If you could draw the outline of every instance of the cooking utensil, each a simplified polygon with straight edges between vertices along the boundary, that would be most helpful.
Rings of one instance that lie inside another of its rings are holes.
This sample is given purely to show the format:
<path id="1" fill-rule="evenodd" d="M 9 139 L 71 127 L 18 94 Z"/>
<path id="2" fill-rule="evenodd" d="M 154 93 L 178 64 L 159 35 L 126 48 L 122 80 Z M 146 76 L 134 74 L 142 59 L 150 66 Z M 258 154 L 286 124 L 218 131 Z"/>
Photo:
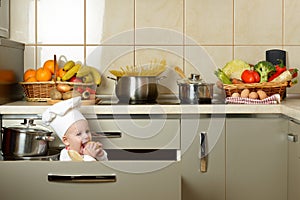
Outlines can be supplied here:
<path id="1" fill-rule="evenodd" d="M 116 77 L 118 78 L 116 79 L 110 77 L 106 77 L 116 81 L 115 92 L 116 95 L 119 100 L 119 102 L 128 103 L 148 103 L 155 102 L 158 96 L 158 90 L 157 85 L 158 81 L 163 80 L 161 79 L 167 78 L 164 76 L 160 77 L 154 76 L 124 76 L 120 77 Z"/>
<path id="2" fill-rule="evenodd" d="M 77 151 L 73 150 L 68 150 L 68 154 L 72 160 L 73 161 L 83 161 L 83 158 L 82 157 Z"/>
<path id="3" fill-rule="evenodd" d="M 12 157 L 14 156 L 18 157 L 27 156 L 43 156 L 47 154 L 48 150 L 48 142 L 54 141 L 55 137 L 51 136 L 52 132 L 44 128 L 39 128 L 33 123 L 33 119 L 28 120 L 24 118 L 24 123 L 20 126 L 7 127 L 2 127 L 3 138 L 2 143 L 2 152 L 4 156 Z"/>
<path id="4" fill-rule="evenodd" d="M 177 74 L 183 79 L 186 79 L 187 78 L 183 71 L 182 70 L 182 69 L 177 66 L 174 68 L 174 69 Z"/>
<path id="5" fill-rule="evenodd" d="M 179 87 L 179 98 L 182 104 L 207 104 L 211 103 L 213 96 L 213 88 L 214 84 L 212 83 L 206 83 L 204 82 L 200 79 L 200 75 L 195 74 L 191 74 L 191 79 L 190 77 L 187 83 L 187 79 L 184 79 L 177 81 L 177 83 Z"/>

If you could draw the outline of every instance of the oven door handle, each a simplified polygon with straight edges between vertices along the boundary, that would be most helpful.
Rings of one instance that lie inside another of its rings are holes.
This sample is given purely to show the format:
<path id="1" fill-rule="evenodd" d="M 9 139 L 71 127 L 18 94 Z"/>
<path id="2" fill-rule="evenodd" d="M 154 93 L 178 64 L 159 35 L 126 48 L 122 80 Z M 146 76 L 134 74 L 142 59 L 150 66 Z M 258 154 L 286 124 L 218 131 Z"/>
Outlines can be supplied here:
<path id="1" fill-rule="evenodd" d="M 53 182 L 72 183 L 101 183 L 116 182 L 116 176 L 115 174 L 105 175 L 76 175 L 58 174 L 48 174 L 48 180 L 49 182 Z"/>
<path id="2" fill-rule="evenodd" d="M 116 132 L 95 132 L 91 135 L 94 137 L 99 137 L 114 138 L 120 138 L 122 137 L 122 133 L 120 132 L 114 131 Z"/>

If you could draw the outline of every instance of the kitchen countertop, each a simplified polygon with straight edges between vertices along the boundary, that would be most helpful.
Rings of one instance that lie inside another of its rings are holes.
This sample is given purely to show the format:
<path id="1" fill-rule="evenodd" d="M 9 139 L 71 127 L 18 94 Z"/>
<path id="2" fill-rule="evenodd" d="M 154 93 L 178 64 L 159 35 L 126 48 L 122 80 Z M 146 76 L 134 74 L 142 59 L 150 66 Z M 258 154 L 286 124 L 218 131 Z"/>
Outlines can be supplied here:
<path id="1" fill-rule="evenodd" d="M 189 105 L 171 104 L 173 105 L 163 104 L 139 105 L 120 105 L 116 104 L 110 105 L 106 104 L 102 105 L 84 105 L 80 108 L 83 113 L 87 115 L 98 114 L 168 114 L 282 114 L 300 121 L 300 95 L 293 95 L 289 96 L 279 104 L 271 105 L 257 105 L 227 104 L 211 104 Z M 0 106 L 0 114 L 37 114 L 39 115 L 45 111 L 50 105 L 45 102 L 38 102 L 16 101 L 17 102 L 8 103 Z"/>

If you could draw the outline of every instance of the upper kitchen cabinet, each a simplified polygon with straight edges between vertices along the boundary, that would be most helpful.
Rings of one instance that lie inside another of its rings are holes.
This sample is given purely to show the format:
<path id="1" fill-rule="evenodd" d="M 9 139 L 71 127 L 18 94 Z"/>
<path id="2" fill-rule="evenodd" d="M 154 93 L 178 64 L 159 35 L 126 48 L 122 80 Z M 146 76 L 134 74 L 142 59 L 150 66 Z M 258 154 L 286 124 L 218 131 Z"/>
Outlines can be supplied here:
<path id="1" fill-rule="evenodd" d="M 9 36 L 9 0 L 0 0 L 0 37 L 8 38 Z"/>

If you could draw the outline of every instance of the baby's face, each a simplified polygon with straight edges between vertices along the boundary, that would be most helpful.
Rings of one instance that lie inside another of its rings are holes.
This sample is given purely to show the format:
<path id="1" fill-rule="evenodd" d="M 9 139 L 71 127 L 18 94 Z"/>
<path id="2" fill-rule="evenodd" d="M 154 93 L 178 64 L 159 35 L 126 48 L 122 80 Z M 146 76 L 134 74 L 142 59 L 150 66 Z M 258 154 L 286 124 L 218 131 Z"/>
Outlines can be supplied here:
<path id="1" fill-rule="evenodd" d="M 67 131 L 64 137 L 65 138 L 63 142 L 64 142 L 65 145 L 68 145 L 71 150 L 74 150 L 82 154 L 83 150 L 84 147 L 87 142 L 91 141 L 91 134 L 87 120 L 79 120 L 71 125 Z"/>

